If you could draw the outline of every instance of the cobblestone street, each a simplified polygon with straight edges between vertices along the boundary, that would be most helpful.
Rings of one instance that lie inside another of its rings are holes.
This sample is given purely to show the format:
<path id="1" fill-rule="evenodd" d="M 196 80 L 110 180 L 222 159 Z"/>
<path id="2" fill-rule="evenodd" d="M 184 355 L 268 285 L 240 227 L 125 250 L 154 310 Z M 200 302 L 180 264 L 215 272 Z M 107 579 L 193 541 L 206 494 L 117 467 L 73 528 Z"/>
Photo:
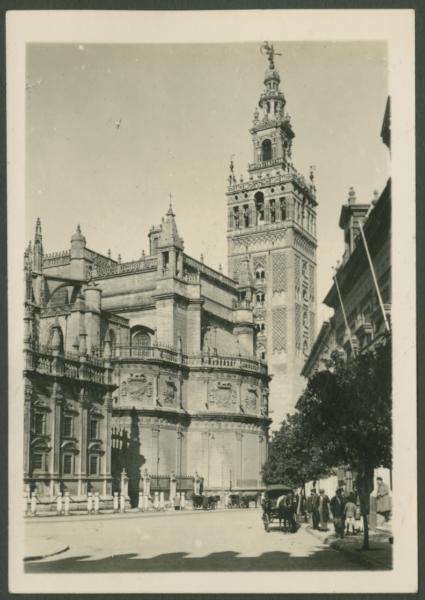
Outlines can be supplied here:
<path id="1" fill-rule="evenodd" d="M 354 557 L 330 548 L 310 533 L 304 525 L 294 534 L 280 532 L 277 527 L 266 533 L 263 529 L 260 510 L 235 510 L 222 511 L 199 511 L 180 514 L 171 513 L 146 515 L 134 513 L 123 516 L 53 518 L 27 521 L 26 528 L 27 543 L 49 539 L 50 544 L 70 548 L 55 556 L 25 563 L 26 573 L 66 573 L 200 571 L 250 571 L 359 570 L 367 568 Z"/>

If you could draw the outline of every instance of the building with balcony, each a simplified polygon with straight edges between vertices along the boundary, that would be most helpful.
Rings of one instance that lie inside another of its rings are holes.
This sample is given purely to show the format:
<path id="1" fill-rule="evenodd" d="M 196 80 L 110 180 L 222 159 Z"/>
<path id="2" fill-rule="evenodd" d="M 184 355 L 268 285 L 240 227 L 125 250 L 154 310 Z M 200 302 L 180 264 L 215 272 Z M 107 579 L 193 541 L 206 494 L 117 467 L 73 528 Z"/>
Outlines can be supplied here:
<path id="1" fill-rule="evenodd" d="M 218 492 L 226 490 L 258 490 L 262 486 L 261 469 L 266 457 L 269 424 L 268 407 L 269 376 L 266 362 L 257 356 L 257 330 L 251 305 L 253 276 L 247 260 L 238 282 L 186 255 L 171 205 L 161 224 L 149 231 L 149 253 L 138 260 L 125 263 L 89 249 L 79 226 L 71 239 L 71 249 L 47 255 L 43 251 L 41 224 L 37 222 L 34 242 L 25 252 L 26 297 L 25 302 L 25 483 L 43 496 L 52 496 L 65 487 L 72 496 L 83 497 L 89 490 L 108 496 L 121 488 L 123 468 L 129 478 L 128 489 L 132 504 L 137 503 L 142 473 L 149 473 L 152 490 L 165 478 L 175 477 L 177 482 L 197 476 L 203 479 L 204 489 Z"/>
<path id="2" fill-rule="evenodd" d="M 286 108 L 286 99 L 280 88 L 280 75 L 274 64 L 274 49 L 266 43 L 269 64 L 264 76 L 264 90 L 261 94 L 250 131 L 253 151 L 253 161 L 248 167 L 248 177 L 237 179 L 231 162 L 227 193 L 228 219 L 228 274 L 240 283 L 246 279 L 247 263 L 253 275 L 253 280 L 244 284 L 253 288 L 254 306 L 254 319 L 259 328 L 258 341 L 256 350 L 258 358 L 267 359 L 272 380 L 270 386 L 270 411 L 274 427 L 278 428 L 285 415 L 293 410 L 305 384 L 300 372 L 316 336 L 316 190 L 312 170 L 308 182 L 295 168 L 292 161 L 292 146 L 295 135 Z"/>

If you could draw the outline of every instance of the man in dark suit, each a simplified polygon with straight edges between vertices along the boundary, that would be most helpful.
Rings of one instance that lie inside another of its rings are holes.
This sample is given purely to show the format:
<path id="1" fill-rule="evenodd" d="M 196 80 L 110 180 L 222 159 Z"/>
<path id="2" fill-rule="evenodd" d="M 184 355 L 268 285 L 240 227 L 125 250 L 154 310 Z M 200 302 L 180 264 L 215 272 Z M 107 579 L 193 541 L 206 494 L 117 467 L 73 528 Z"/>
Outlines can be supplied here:
<path id="1" fill-rule="evenodd" d="M 342 488 L 338 488 L 334 497 L 331 499 L 330 504 L 335 530 L 337 537 L 343 537 L 345 528 L 345 501 Z"/>
<path id="2" fill-rule="evenodd" d="M 312 525 L 313 529 L 319 529 L 319 499 L 315 487 L 311 491 L 311 495 L 307 499 L 307 511 L 311 517 Z"/>

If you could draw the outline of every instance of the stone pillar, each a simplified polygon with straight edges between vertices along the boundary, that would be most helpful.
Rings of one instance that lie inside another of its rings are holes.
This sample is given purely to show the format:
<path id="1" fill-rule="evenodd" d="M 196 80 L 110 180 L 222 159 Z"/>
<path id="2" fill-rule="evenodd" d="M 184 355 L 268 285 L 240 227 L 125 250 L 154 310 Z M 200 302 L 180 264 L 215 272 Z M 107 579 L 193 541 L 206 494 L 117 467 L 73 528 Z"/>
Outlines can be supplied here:
<path id="1" fill-rule="evenodd" d="M 61 515 L 63 511 L 63 502 L 62 493 L 60 493 L 57 495 L 56 502 L 56 513 L 59 515 Z"/>
<path id="2" fill-rule="evenodd" d="M 125 469 L 124 468 L 121 474 L 121 496 L 122 494 L 126 500 L 128 497 L 128 480 L 129 480 Z"/>
<path id="3" fill-rule="evenodd" d="M 159 493 L 156 491 L 154 494 L 154 508 L 155 510 L 159 510 Z"/>
<path id="4" fill-rule="evenodd" d="M 93 511 L 93 496 L 91 492 L 89 492 L 87 496 L 87 510 L 88 514 L 91 514 Z"/>
<path id="5" fill-rule="evenodd" d="M 94 510 L 95 514 L 98 514 L 100 510 L 100 497 L 98 492 L 95 492 L 94 497 Z"/>
<path id="6" fill-rule="evenodd" d="M 181 492 L 180 495 L 180 509 L 183 510 L 185 509 L 185 492 Z"/>
<path id="7" fill-rule="evenodd" d="M 114 492 L 113 497 L 113 512 L 118 512 L 119 508 L 119 497 L 118 492 Z"/>
<path id="8" fill-rule="evenodd" d="M 64 512 L 65 516 L 69 516 L 70 512 L 70 496 L 69 492 L 65 492 L 64 507 Z"/>
<path id="9" fill-rule="evenodd" d="M 164 493 L 162 490 L 159 495 L 159 506 L 160 510 L 164 510 L 165 508 L 165 502 Z"/>
<path id="10" fill-rule="evenodd" d="M 177 492 L 177 481 L 174 473 L 172 473 L 170 479 L 170 501 L 173 502 Z"/>
<path id="11" fill-rule="evenodd" d="M 51 444 L 50 467 L 50 494 L 53 498 L 56 494 L 59 482 L 60 473 L 61 447 L 61 417 L 63 396 L 61 387 L 59 383 L 55 381 L 53 385 L 51 401 L 52 401 L 51 424 Z"/>
<path id="12" fill-rule="evenodd" d="M 187 350 L 187 354 L 199 354 L 201 351 L 201 308 L 204 300 L 198 299 L 189 300 L 187 311 Z"/>
<path id="13" fill-rule="evenodd" d="M 147 497 L 149 498 L 150 494 L 150 477 L 146 468 L 143 475 L 143 494 Z"/>
<path id="14" fill-rule="evenodd" d="M 210 431 L 203 431 L 201 434 L 202 443 L 201 441 L 202 453 L 202 461 L 203 475 L 205 479 L 206 486 L 208 487 L 209 483 L 209 443 Z"/>
<path id="15" fill-rule="evenodd" d="M 24 437 L 24 480 L 29 476 L 30 468 L 30 442 L 31 420 L 31 409 L 33 394 L 33 385 L 30 379 L 26 377 L 24 385 L 24 396 L 25 400 L 24 411 L 24 429 L 23 433 Z"/>
<path id="16" fill-rule="evenodd" d="M 87 341 L 89 353 L 90 353 L 93 346 L 100 352 L 100 319 L 101 301 L 102 289 L 93 282 L 91 282 L 83 288 L 83 292 L 86 306 L 85 321 L 86 330 L 88 334 L 88 338 Z"/>
<path id="17" fill-rule="evenodd" d="M 236 474 L 237 480 L 241 481 L 243 478 L 243 450 L 242 446 L 243 442 L 243 434 L 239 430 L 236 434 Z M 236 481 L 236 486 L 239 483 Z"/>
<path id="18" fill-rule="evenodd" d="M 105 406 L 104 415 L 105 417 L 100 424 L 102 431 L 101 437 L 105 452 L 105 457 L 102 462 L 104 471 L 103 474 L 104 479 L 103 486 L 103 496 L 108 496 L 112 493 L 111 474 L 111 433 L 112 411 L 112 395 L 109 390 L 105 395 Z"/>
<path id="19" fill-rule="evenodd" d="M 78 485 L 78 495 L 83 496 L 87 493 L 87 444 L 88 422 L 88 409 L 89 403 L 87 397 L 87 393 L 83 385 L 80 390 L 80 417 L 79 440 L 79 462 Z"/>

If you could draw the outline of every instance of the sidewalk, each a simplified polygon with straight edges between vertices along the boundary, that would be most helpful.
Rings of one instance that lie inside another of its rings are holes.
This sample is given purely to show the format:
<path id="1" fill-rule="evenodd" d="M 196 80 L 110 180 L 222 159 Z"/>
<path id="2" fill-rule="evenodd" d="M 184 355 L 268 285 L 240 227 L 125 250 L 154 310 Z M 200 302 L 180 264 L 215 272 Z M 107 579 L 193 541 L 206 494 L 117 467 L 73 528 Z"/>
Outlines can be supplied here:
<path id="1" fill-rule="evenodd" d="M 332 548 L 349 556 L 354 560 L 364 565 L 366 569 L 381 570 L 390 570 L 392 567 L 392 546 L 389 541 L 390 536 L 388 532 L 380 530 L 369 530 L 369 550 L 362 550 L 363 534 L 352 535 L 342 538 L 338 538 L 334 535 L 332 523 L 330 523 L 329 530 L 325 532 L 313 529 L 310 525 L 305 528 L 309 533 Z"/>
<path id="2" fill-rule="evenodd" d="M 230 510 L 246 511 L 260 509 L 250 508 L 247 509 L 243 508 L 238 509 L 218 508 L 213 510 L 193 509 L 188 509 L 176 511 L 175 510 L 149 511 L 139 511 L 137 508 L 129 509 L 125 513 L 109 511 L 89 514 L 81 512 L 77 513 L 71 513 L 69 516 L 53 514 L 42 514 L 34 516 L 25 516 L 25 524 L 34 523 L 44 523 L 48 521 L 52 523 L 56 522 L 77 521 L 113 519 L 160 517 L 168 517 L 182 515 L 191 515 L 211 513 L 226 512 Z"/>

